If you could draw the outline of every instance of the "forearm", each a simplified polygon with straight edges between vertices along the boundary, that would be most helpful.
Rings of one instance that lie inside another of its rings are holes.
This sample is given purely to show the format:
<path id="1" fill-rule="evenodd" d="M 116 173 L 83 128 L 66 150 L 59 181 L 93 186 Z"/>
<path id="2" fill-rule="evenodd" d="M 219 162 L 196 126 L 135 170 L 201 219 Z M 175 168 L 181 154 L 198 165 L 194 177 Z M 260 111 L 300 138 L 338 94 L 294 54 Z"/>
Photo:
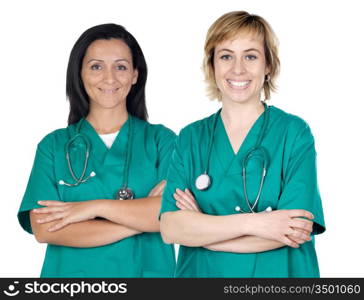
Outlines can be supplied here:
<path id="1" fill-rule="evenodd" d="M 237 238 L 224 241 L 217 243 L 211 244 L 204 247 L 208 249 L 214 251 L 218 251 L 238 253 L 255 253 L 267 251 L 275 249 L 280 248 L 286 245 L 281 242 L 262 238 L 255 236 L 243 236 Z"/>
<path id="2" fill-rule="evenodd" d="M 64 246 L 85 248 L 101 246 L 113 243 L 123 239 L 141 233 L 138 231 L 119 224 L 116 224 L 107 220 L 91 220 L 70 224 L 60 230 L 52 232 L 48 232 L 48 228 L 57 222 L 57 221 L 42 224 L 38 224 L 34 216 L 31 211 L 30 215 L 31 223 L 33 232 L 37 240 L 41 243 L 45 243 Z"/>
<path id="3" fill-rule="evenodd" d="M 238 214 L 223 216 L 213 216 L 194 211 L 180 210 L 179 211 L 163 213 L 161 217 L 161 233 L 163 238 L 166 243 L 174 243 L 192 247 L 199 247 L 217 243 L 228 239 L 232 239 L 249 234 L 248 222 L 249 214 Z"/>
<path id="4" fill-rule="evenodd" d="M 117 201 L 113 200 L 95 200 L 97 203 L 97 216 L 104 218 L 111 221 L 137 230 L 143 232 L 159 232 L 160 229 L 158 217 L 160 208 L 161 197 L 151 197 L 128 200 Z"/>

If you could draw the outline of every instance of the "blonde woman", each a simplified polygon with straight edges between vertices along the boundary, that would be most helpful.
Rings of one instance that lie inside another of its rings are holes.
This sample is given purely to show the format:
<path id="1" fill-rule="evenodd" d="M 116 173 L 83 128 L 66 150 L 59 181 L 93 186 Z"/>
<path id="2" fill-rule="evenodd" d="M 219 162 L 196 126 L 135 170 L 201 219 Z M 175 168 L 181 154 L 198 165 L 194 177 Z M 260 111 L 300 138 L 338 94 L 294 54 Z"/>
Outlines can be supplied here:
<path id="1" fill-rule="evenodd" d="M 205 45 L 204 70 L 210 97 L 221 101 L 222 107 L 217 113 L 189 125 L 182 130 L 176 143 L 167 179 L 167 185 L 163 195 L 161 214 L 161 232 L 165 242 L 180 244 L 176 277 L 319 277 L 319 271 L 314 244 L 313 236 L 325 231 L 322 207 L 316 179 L 316 155 L 313 136 L 307 123 L 300 118 L 273 106 L 268 106 L 261 98 L 268 100 L 274 88 L 280 65 L 276 38 L 269 24 L 261 17 L 242 11 L 228 13 L 219 18 L 209 29 Z"/>

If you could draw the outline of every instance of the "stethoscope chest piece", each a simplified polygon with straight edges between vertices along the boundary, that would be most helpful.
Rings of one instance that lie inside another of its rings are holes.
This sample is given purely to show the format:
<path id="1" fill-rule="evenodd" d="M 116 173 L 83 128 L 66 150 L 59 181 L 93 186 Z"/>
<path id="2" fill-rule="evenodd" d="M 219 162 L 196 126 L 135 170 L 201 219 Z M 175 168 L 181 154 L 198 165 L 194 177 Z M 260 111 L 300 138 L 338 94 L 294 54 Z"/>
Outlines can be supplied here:
<path id="1" fill-rule="evenodd" d="M 134 194 L 132 190 L 129 188 L 122 188 L 118 190 L 116 197 L 117 200 L 129 200 L 134 198 Z"/>
<path id="2" fill-rule="evenodd" d="M 198 190 L 205 190 L 209 188 L 211 184 L 211 180 L 209 175 L 205 173 L 198 176 L 195 181 L 195 185 Z"/>

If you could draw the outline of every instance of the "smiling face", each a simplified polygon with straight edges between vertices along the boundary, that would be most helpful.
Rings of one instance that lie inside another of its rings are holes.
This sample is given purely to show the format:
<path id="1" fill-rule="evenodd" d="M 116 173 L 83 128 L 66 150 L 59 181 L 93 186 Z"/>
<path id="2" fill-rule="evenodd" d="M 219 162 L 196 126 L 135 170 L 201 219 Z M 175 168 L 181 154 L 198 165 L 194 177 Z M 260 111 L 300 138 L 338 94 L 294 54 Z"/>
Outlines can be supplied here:
<path id="1" fill-rule="evenodd" d="M 82 81 L 90 101 L 90 110 L 98 108 L 112 109 L 126 104 L 126 98 L 133 84 L 137 83 L 138 71 L 133 67 L 131 50 L 123 41 L 116 39 L 105 40 L 105 38 L 91 43 L 87 50 L 82 64 L 81 75 Z"/>
<path id="2" fill-rule="evenodd" d="M 263 39 L 256 35 L 251 33 L 246 33 L 242 32 L 229 39 L 227 39 L 216 45 L 214 53 L 214 72 L 216 84 L 221 94 L 221 101 L 231 101 L 241 103 L 260 101 L 260 96 L 264 81 L 265 75 L 269 73 L 265 60 L 264 52 Z"/>

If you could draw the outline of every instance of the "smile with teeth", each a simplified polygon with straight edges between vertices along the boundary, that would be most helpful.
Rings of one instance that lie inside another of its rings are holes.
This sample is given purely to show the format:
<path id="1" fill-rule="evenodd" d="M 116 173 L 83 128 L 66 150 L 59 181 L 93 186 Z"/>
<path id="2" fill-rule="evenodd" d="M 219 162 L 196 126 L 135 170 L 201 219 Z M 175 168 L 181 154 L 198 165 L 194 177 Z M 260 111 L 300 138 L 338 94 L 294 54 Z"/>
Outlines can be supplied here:
<path id="1" fill-rule="evenodd" d="M 228 84 L 234 87 L 245 87 L 252 81 L 248 80 L 244 81 L 239 81 L 229 80 L 228 78 L 227 82 L 230 83 Z"/>
<path id="2" fill-rule="evenodd" d="M 109 89 L 105 89 L 99 88 L 100 91 L 107 94 L 112 94 L 116 92 L 118 92 L 116 91 L 120 88 Z"/>

